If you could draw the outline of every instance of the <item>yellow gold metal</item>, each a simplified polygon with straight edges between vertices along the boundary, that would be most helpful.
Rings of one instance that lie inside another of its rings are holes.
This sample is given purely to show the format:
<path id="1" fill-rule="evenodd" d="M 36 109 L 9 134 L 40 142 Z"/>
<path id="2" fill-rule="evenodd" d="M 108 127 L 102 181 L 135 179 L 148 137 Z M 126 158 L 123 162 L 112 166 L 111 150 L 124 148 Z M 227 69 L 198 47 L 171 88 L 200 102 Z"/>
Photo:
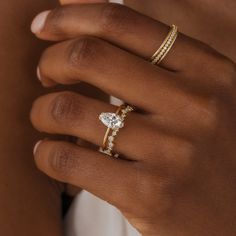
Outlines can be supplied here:
<path id="1" fill-rule="evenodd" d="M 119 132 L 120 128 L 115 129 L 109 128 L 107 128 L 104 138 L 102 148 L 101 146 L 99 150 L 100 152 L 112 157 L 117 158 L 119 157 L 119 154 L 114 154 L 113 152 L 114 142 L 115 138 Z M 115 114 L 120 116 L 123 122 L 124 122 L 125 119 L 128 113 L 133 111 L 134 109 L 130 106 L 126 104 L 122 104 L 124 105 L 119 106 L 116 111 Z"/>
<path id="2" fill-rule="evenodd" d="M 171 29 L 168 34 L 164 41 L 158 49 L 153 55 L 150 60 L 153 65 L 157 65 L 161 63 L 161 62 L 167 55 L 170 50 L 174 44 L 177 38 L 178 34 L 178 27 L 176 25 L 172 25 L 171 28 Z"/>

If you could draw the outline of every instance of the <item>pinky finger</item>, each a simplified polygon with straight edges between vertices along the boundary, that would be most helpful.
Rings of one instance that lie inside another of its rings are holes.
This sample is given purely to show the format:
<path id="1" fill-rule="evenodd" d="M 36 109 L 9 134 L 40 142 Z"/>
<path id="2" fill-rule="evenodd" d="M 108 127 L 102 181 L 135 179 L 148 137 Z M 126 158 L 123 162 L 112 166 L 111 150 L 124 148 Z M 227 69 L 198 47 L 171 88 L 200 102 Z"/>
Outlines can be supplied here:
<path id="1" fill-rule="evenodd" d="M 65 142 L 51 141 L 43 141 L 38 144 L 35 153 L 35 161 L 38 168 L 49 176 L 55 179 L 84 189 L 88 191 L 119 208 L 126 207 L 127 202 L 132 201 L 131 197 L 134 195 L 135 177 L 135 168 L 132 167 L 132 162 L 123 160 L 110 158 L 98 152 Z"/>

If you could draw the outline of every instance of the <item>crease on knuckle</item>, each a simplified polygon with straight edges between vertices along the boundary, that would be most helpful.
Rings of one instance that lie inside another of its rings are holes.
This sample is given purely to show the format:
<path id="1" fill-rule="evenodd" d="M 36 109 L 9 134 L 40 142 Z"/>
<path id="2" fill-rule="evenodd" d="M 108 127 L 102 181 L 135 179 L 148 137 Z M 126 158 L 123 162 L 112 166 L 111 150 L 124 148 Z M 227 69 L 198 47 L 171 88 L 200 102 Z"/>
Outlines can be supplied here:
<path id="1" fill-rule="evenodd" d="M 54 145 L 56 146 L 51 150 L 49 162 L 50 162 L 51 167 L 55 172 L 60 174 L 60 176 L 65 177 L 71 176 L 72 175 L 78 170 L 79 164 L 79 158 L 77 157 L 77 153 L 70 147 Z"/>
<path id="2" fill-rule="evenodd" d="M 221 84 L 222 90 L 220 91 L 225 91 L 226 93 L 230 93 L 234 91 L 235 89 L 236 71 L 236 65 L 231 61 L 227 59 L 225 59 L 220 68 L 220 72 L 219 75 L 218 73 L 219 79 L 221 82 L 220 86 Z"/>
<path id="3" fill-rule="evenodd" d="M 157 168 L 153 167 L 150 168 L 138 167 L 141 164 L 137 164 L 137 168 L 136 173 L 137 171 L 136 184 L 135 188 L 137 191 L 137 196 L 139 196 L 137 199 L 137 204 L 141 205 L 143 206 L 141 214 L 144 215 L 150 215 L 150 212 L 153 212 L 154 215 L 160 214 L 161 212 L 165 211 L 169 208 L 171 203 L 169 198 L 167 194 L 169 186 L 169 181 L 166 177 L 159 175 Z M 149 210 L 154 209 L 154 204 L 158 201 L 160 204 L 160 208 L 157 209 L 157 213 Z M 151 198 L 152 200 L 154 195 L 155 197 L 155 201 L 150 201 Z"/>
<path id="4" fill-rule="evenodd" d="M 221 55 L 213 55 L 209 61 L 211 61 L 212 67 L 209 66 L 210 74 L 211 75 L 215 85 L 217 94 L 220 95 L 224 95 L 222 96 L 228 95 L 232 93 L 235 87 L 236 73 L 236 67 L 235 63 Z M 208 61 L 208 65 L 210 65 L 209 63 Z"/>
<path id="5" fill-rule="evenodd" d="M 67 60 L 70 67 L 74 69 L 79 70 L 91 66 L 91 64 L 97 60 L 97 56 L 98 54 L 97 50 L 99 50 L 97 46 L 98 42 L 98 40 L 88 37 L 82 37 L 76 40 L 75 40 L 69 45 L 68 50 L 68 58 Z"/>
<path id="6" fill-rule="evenodd" d="M 130 9 L 122 5 L 113 3 L 111 4 L 106 4 L 102 10 L 101 14 L 100 19 L 101 28 L 102 32 L 110 33 L 120 35 L 121 33 L 125 33 L 128 26 L 129 24 L 129 31 L 130 29 L 130 25 L 135 19 Z"/>
<path id="7" fill-rule="evenodd" d="M 76 125 L 76 121 L 79 120 L 81 121 L 83 118 L 83 114 L 81 106 L 79 101 L 77 95 L 69 92 L 64 92 L 55 97 L 51 104 L 50 111 L 52 119 L 58 123 L 63 123 L 67 122 L 67 128 L 69 124 L 71 126 L 72 126 Z"/>
<path id="8" fill-rule="evenodd" d="M 208 131 L 206 132 L 210 134 L 214 132 L 218 126 L 220 121 L 220 111 L 219 102 L 216 98 L 212 98 L 211 100 L 210 98 L 207 105 L 203 106 L 199 109 L 199 121 L 203 129 L 203 130 Z"/>

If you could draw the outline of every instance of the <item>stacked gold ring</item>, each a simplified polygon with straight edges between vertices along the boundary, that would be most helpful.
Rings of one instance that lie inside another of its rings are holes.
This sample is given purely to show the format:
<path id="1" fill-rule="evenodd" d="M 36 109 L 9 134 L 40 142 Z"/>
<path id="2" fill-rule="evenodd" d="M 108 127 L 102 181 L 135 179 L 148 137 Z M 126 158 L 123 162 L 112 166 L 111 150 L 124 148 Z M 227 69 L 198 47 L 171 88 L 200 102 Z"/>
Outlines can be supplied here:
<path id="1" fill-rule="evenodd" d="M 128 113 L 132 112 L 134 110 L 131 106 L 124 104 L 119 107 L 115 113 L 111 113 L 109 112 L 100 114 L 99 118 L 104 125 L 107 126 L 107 130 L 105 134 L 102 147 L 100 147 L 99 151 L 109 156 L 117 158 L 119 157 L 119 154 L 114 154 L 113 151 L 115 143 L 114 142 L 117 135 L 120 130 L 120 129 L 124 127 L 125 118 L 127 117 Z"/>
<path id="2" fill-rule="evenodd" d="M 157 65 L 161 63 L 161 62 L 167 55 L 170 50 L 174 44 L 177 38 L 178 34 L 178 27 L 176 25 L 172 25 L 171 28 L 171 29 L 161 46 L 159 48 L 153 55 L 150 60 L 153 65 Z"/>

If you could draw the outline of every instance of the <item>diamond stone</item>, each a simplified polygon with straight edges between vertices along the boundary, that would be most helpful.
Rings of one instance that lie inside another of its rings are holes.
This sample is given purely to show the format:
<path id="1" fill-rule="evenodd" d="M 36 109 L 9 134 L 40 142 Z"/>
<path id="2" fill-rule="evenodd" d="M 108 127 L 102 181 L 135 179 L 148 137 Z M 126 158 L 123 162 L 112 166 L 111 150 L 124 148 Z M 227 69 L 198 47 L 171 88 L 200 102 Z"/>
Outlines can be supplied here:
<path id="1" fill-rule="evenodd" d="M 114 137 L 113 136 L 109 136 L 108 140 L 111 142 L 115 141 L 114 140 Z"/>
<path id="2" fill-rule="evenodd" d="M 99 118 L 103 124 L 109 128 L 114 129 L 118 129 L 123 127 L 124 125 L 122 118 L 118 115 L 114 113 L 102 113 L 99 117 Z"/>

